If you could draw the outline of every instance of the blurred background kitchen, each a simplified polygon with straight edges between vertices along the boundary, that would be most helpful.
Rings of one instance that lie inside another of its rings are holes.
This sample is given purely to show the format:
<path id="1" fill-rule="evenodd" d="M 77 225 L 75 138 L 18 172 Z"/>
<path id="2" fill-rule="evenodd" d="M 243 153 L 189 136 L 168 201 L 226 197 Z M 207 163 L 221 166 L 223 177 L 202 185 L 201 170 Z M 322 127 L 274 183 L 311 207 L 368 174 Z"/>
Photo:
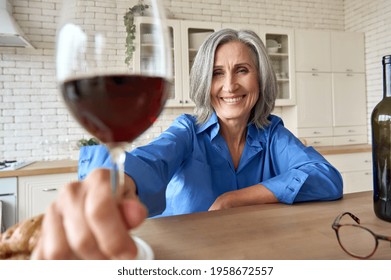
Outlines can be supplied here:
<path id="1" fill-rule="evenodd" d="M 78 153 L 76 142 L 83 138 L 89 138 L 68 113 L 61 100 L 55 80 L 55 59 L 54 55 L 56 27 L 61 0 L 0 0 L 3 7 L 8 3 L 8 8 L 12 10 L 12 15 L 34 48 L 26 47 L 8 47 L 0 46 L 0 159 L 15 159 L 32 161 L 77 158 Z M 365 69 L 365 111 L 366 116 L 365 133 L 365 142 L 370 144 L 370 127 L 368 121 L 373 108 L 382 97 L 382 85 L 381 60 L 382 56 L 391 53 L 391 1 L 387 0 L 198 0 L 164 0 L 167 8 L 167 16 L 171 19 L 204 22 L 208 24 L 214 23 L 232 25 L 255 25 L 280 28 L 286 30 L 293 44 L 296 30 L 313 29 L 321 31 L 342 31 L 363 33 L 365 40 L 364 47 Z M 192 112 L 192 107 L 178 105 L 168 106 L 154 125 L 133 144 L 138 145 L 148 142 L 166 128 L 179 114 Z M 285 106 L 277 106 L 276 113 L 285 117 Z M 130 6 L 138 1 L 128 1 Z M 296 106 L 294 99 L 291 108 Z M 292 120 L 284 119 L 289 124 Z"/>

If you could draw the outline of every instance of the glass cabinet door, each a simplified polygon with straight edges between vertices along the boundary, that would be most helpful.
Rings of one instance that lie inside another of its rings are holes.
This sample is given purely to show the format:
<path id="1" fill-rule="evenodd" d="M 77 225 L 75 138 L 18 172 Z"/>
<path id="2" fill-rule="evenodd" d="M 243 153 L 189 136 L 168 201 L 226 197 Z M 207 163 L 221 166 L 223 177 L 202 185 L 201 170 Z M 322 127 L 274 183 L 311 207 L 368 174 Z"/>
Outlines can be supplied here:
<path id="1" fill-rule="evenodd" d="M 267 27 L 263 31 L 264 34 L 263 38 L 267 52 L 271 60 L 273 68 L 276 74 L 278 89 L 278 94 L 276 102 L 276 106 L 284 106 L 295 105 L 295 76 L 294 57 L 293 30 L 272 28 Z"/>
<path id="2" fill-rule="evenodd" d="M 172 55 L 172 75 L 171 86 L 168 95 L 166 106 L 175 106 L 179 104 L 182 99 L 182 86 L 181 82 L 182 78 L 181 59 L 181 51 L 180 22 L 176 20 L 167 20 L 168 29 L 170 40 Z M 153 19 L 146 17 L 138 17 L 135 19 L 136 25 L 135 48 L 133 60 L 133 65 L 142 73 L 147 73 L 152 66 L 150 56 L 152 48 L 159 47 L 151 44 L 151 35 L 153 27 Z"/>
<path id="3" fill-rule="evenodd" d="M 183 82 L 182 86 L 183 92 L 183 98 L 182 103 L 183 107 L 193 107 L 194 103 L 190 99 L 189 94 L 189 90 L 190 81 L 189 76 L 192 65 L 199 48 L 204 41 L 209 35 L 215 31 L 219 30 L 221 27 L 220 23 L 205 22 L 191 21 L 181 21 L 182 47 L 183 74 L 182 78 Z"/>

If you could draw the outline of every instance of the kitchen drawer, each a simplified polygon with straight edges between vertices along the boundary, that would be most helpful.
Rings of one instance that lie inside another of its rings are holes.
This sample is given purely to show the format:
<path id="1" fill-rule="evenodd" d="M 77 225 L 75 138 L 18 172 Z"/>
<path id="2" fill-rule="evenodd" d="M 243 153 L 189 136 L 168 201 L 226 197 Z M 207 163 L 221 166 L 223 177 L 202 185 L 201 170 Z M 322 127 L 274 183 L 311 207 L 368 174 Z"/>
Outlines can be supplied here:
<path id="1" fill-rule="evenodd" d="M 334 145 L 346 145 L 359 144 L 363 144 L 368 142 L 366 133 L 365 135 L 356 135 L 342 136 L 334 137 Z"/>
<path id="2" fill-rule="evenodd" d="M 372 170 L 372 153 L 368 152 L 363 153 L 354 153 L 346 154 L 326 155 L 325 157 L 329 162 L 341 172 L 361 171 L 366 170 Z"/>
<path id="3" fill-rule="evenodd" d="M 300 138 L 302 142 L 303 142 L 308 146 L 329 146 L 333 145 L 333 138 L 331 137 L 306 137 L 304 138 Z"/>
<path id="4" fill-rule="evenodd" d="M 61 173 L 59 174 L 49 174 L 29 176 L 24 176 L 18 177 L 18 214 L 19 222 L 45 212 L 46 208 L 55 200 L 60 190 L 68 183 L 77 180 L 77 173 Z"/>
<path id="5" fill-rule="evenodd" d="M 374 190 L 373 189 L 373 178 L 372 173 L 370 170 L 362 171 L 348 172 L 342 173 L 343 180 L 344 184 L 344 193 L 349 193 Z"/>
<path id="6" fill-rule="evenodd" d="M 367 127 L 365 126 L 343 126 L 341 127 L 335 127 L 333 128 L 333 132 L 334 136 L 338 136 L 355 135 L 365 135 L 367 132 Z"/>
<path id="7" fill-rule="evenodd" d="M 318 128 L 298 128 L 298 136 L 301 137 L 319 137 L 332 136 L 333 133 L 332 128 L 333 127 L 320 127 Z M 329 144 L 332 145 L 332 143 Z"/>
<path id="8" fill-rule="evenodd" d="M 17 179 L 16 177 L 7 177 L 5 178 L 0 178 L 0 194 L 4 194 L 15 193 L 16 195 Z"/>

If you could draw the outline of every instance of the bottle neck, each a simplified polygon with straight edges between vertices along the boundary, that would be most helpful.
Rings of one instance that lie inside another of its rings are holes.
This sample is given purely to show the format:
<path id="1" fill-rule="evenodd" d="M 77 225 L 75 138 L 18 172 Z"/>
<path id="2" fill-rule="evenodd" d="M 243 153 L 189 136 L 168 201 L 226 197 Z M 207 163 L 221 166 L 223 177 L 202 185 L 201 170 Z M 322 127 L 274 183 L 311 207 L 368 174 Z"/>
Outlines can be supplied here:
<path id="1" fill-rule="evenodd" d="M 391 97 L 391 64 L 389 63 L 387 63 L 383 65 L 383 96 L 384 98 L 389 97 Z"/>

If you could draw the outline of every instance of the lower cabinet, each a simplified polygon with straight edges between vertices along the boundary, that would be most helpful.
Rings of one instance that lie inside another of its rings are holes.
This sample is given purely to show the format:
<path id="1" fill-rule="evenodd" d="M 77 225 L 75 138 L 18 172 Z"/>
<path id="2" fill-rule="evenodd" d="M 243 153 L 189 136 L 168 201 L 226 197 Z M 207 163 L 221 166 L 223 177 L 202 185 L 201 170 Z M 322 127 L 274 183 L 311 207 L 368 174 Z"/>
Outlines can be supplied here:
<path id="1" fill-rule="evenodd" d="M 325 158 L 335 167 L 339 170 L 342 176 L 344 185 L 344 193 L 350 193 L 364 191 L 368 191 L 373 189 L 372 164 L 372 152 L 364 152 L 362 153 L 336 154 L 334 155 L 325 155 Z"/>
<path id="2" fill-rule="evenodd" d="M 62 174 L 52 174 L 44 175 L 26 176 L 18 177 L 18 221 L 22 221 L 29 218 L 45 212 L 46 209 L 58 194 L 60 189 L 67 183 L 77 180 L 77 173 L 64 173 Z"/>

